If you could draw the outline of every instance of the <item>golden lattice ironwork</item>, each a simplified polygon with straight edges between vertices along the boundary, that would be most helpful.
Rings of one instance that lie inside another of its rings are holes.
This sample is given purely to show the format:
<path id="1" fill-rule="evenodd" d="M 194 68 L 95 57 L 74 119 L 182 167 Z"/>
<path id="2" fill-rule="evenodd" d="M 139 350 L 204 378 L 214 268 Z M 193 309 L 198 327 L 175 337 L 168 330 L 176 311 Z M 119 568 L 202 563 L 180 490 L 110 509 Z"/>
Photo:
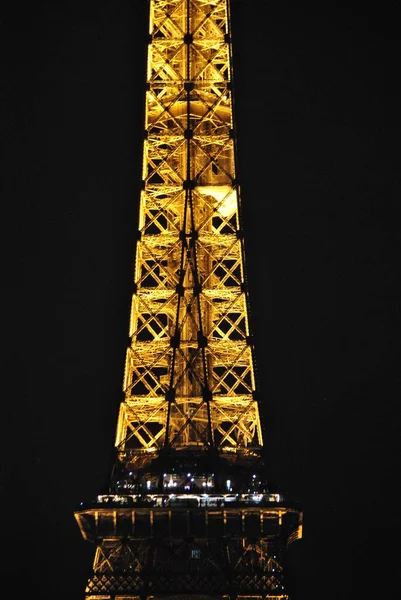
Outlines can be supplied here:
<path id="1" fill-rule="evenodd" d="M 240 214 L 241 198 L 237 175 L 233 96 L 229 0 L 150 0 L 142 180 L 134 274 L 134 284 L 123 387 L 124 397 L 120 407 L 115 445 L 116 456 L 108 491 L 77 510 L 75 516 L 84 538 L 97 544 L 92 574 L 86 587 L 86 600 L 236 600 L 289 599 L 283 579 L 282 557 L 287 545 L 302 537 L 302 512 L 268 489 L 263 461 L 263 443 L 249 320 L 243 236 Z"/>
<path id="2" fill-rule="evenodd" d="M 125 399 L 121 405 L 116 444 L 119 449 L 132 448 L 155 450 L 164 447 L 213 446 L 232 450 L 263 445 L 255 386 L 252 347 L 249 330 L 244 267 L 244 250 L 239 210 L 240 190 L 236 180 L 235 143 L 233 123 L 230 42 L 226 1 L 213 2 L 176 0 L 169 2 L 156 0 L 150 3 L 150 36 L 148 49 L 145 136 L 143 151 L 143 187 L 140 198 L 139 234 L 135 262 L 135 291 L 132 302 L 130 329 L 131 344 L 127 351 L 124 382 Z"/>

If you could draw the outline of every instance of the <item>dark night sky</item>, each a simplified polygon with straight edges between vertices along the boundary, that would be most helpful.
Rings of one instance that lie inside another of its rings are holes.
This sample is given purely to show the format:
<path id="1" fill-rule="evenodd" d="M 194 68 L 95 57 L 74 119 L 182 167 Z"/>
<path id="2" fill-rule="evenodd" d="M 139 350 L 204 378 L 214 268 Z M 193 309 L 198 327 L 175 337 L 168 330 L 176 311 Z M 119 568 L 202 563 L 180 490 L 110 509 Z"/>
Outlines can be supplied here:
<path id="1" fill-rule="evenodd" d="M 259 381 L 264 397 L 265 434 L 272 479 L 291 496 L 302 502 L 305 516 L 304 538 L 290 553 L 294 563 L 293 600 L 340 600 L 393 596 L 399 585 L 400 490 L 400 221 L 400 35 L 395 2 L 337 5 L 239 0 L 233 3 L 236 108 L 249 282 Z M 31 2 L 27 10 L 15 3 L 2 13 L 5 96 L 2 103 L 3 179 L 2 205 L 3 277 L 3 406 L 2 544 L 8 555 L 0 585 L 17 600 L 31 598 L 70 600 L 83 598 L 86 576 L 90 574 L 94 548 L 82 541 L 72 513 L 79 500 L 93 498 L 106 480 L 118 409 L 127 336 L 131 278 L 140 179 L 144 60 L 147 5 L 142 0 Z"/>

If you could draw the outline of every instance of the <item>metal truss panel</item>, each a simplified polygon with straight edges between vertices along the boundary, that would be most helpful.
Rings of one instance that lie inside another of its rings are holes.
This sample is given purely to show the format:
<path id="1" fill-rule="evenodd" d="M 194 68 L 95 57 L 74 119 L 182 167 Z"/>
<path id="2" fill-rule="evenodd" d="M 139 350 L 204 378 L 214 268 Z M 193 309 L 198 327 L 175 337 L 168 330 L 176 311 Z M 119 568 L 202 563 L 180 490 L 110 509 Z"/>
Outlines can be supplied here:
<path id="1" fill-rule="evenodd" d="M 263 444 L 255 386 L 252 343 L 249 331 L 247 298 L 245 288 L 244 250 L 239 212 L 240 189 L 236 181 L 235 148 L 231 86 L 230 42 L 227 3 L 222 0 L 212 2 L 152 0 L 150 4 L 150 40 L 148 48 L 145 135 L 143 154 L 143 189 L 140 202 L 139 231 L 135 261 L 135 292 L 133 296 L 130 324 L 130 344 L 127 351 L 123 390 L 125 397 L 121 407 L 116 443 L 120 451 L 133 444 L 148 450 L 189 445 L 246 447 Z"/>
<path id="2" fill-rule="evenodd" d="M 255 377 L 253 338 L 250 329 L 244 243 L 241 219 L 241 195 L 236 166 L 236 140 L 233 113 L 231 47 L 229 0 L 149 0 L 149 23 L 142 176 L 128 343 L 115 443 L 116 459 L 110 479 L 109 493 L 76 511 L 75 516 L 83 537 L 96 545 L 93 573 L 87 583 L 85 600 L 288 600 L 283 578 L 282 558 L 286 547 L 302 537 L 302 513 L 268 490 L 263 460 L 263 442 L 258 392 Z"/>

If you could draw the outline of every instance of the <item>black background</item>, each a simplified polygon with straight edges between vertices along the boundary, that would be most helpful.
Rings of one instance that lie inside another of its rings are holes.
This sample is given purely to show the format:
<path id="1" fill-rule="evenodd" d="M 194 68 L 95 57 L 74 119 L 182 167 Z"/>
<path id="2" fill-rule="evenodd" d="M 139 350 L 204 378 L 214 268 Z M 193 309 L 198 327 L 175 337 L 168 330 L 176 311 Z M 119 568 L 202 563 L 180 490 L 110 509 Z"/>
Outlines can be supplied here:
<path id="1" fill-rule="evenodd" d="M 271 479 L 291 497 L 302 502 L 304 513 L 304 539 L 293 546 L 289 555 L 292 600 L 394 597 L 399 591 L 400 327 L 400 36 L 395 2 L 341 6 L 331 1 L 315 4 L 256 0 L 233 1 L 233 33 L 239 172 L 242 188 L 248 274 L 259 381 L 264 403 L 265 439 Z M 128 327 L 132 267 L 139 195 L 147 3 L 141 0 L 33 2 L 27 7 L 14 3 L 2 10 L 3 76 L 5 92 L 2 105 L 3 187 L 1 206 L 3 330 L 2 473 L 2 597 L 70 600 L 83 598 L 86 578 L 90 573 L 95 548 L 82 540 L 72 512 L 80 500 L 93 498 L 106 481 L 118 412 Z"/>

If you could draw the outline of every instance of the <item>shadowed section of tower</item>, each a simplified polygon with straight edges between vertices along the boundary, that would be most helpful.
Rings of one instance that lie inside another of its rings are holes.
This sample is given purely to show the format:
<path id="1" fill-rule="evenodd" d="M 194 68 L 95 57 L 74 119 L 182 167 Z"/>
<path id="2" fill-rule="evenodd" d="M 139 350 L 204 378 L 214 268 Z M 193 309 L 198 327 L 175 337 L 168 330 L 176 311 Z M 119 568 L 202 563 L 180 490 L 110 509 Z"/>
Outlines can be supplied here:
<path id="1" fill-rule="evenodd" d="M 285 546 L 302 536 L 301 512 L 267 487 L 263 458 L 263 444 L 248 306 L 243 235 L 240 214 L 240 190 L 236 170 L 236 144 L 232 98 L 232 72 L 229 4 L 224 0 L 150 0 L 142 182 L 132 304 L 123 388 L 116 438 L 116 458 L 108 492 L 74 513 L 84 538 L 96 543 L 93 573 L 88 582 L 85 598 L 125 600 L 150 596 L 287 598 L 282 575 L 282 559 Z"/>

